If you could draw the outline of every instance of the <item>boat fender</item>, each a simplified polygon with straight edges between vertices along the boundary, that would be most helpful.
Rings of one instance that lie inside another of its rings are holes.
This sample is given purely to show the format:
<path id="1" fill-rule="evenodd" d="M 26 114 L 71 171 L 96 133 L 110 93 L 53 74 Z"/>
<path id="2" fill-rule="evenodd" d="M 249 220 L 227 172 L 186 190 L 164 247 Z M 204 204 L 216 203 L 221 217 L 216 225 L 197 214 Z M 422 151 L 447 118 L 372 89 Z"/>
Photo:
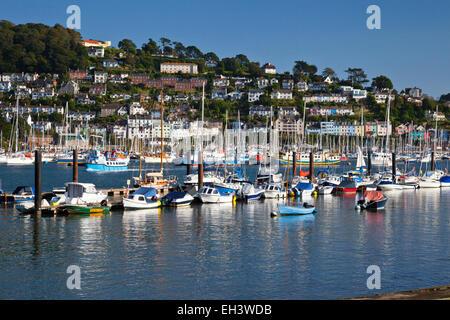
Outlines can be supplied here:
<path id="1" fill-rule="evenodd" d="M 102 200 L 100 204 L 102 206 L 107 206 L 107 200 Z"/>
<path id="2" fill-rule="evenodd" d="M 355 208 L 355 210 L 360 211 L 361 210 L 361 206 L 360 205 L 356 205 Z"/>
<path id="3" fill-rule="evenodd" d="M 271 217 L 276 217 L 278 215 L 276 211 L 272 211 L 271 213 Z"/>

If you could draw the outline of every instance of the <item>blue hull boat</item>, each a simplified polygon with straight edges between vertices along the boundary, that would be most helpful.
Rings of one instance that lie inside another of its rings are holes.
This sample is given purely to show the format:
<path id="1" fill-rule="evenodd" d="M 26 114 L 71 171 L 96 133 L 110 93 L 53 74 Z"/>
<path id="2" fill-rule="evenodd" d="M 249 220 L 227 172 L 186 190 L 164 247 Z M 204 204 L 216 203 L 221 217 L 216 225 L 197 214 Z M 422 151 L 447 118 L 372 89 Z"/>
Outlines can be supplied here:
<path id="1" fill-rule="evenodd" d="M 86 169 L 89 171 L 121 171 L 126 170 L 128 169 L 128 165 L 113 166 L 109 166 L 102 164 L 97 164 L 87 163 L 86 165 Z"/>
<path id="2" fill-rule="evenodd" d="M 313 214 L 317 212 L 317 209 L 314 207 L 302 207 L 286 206 L 278 205 L 278 210 L 280 215 L 302 215 Z"/>

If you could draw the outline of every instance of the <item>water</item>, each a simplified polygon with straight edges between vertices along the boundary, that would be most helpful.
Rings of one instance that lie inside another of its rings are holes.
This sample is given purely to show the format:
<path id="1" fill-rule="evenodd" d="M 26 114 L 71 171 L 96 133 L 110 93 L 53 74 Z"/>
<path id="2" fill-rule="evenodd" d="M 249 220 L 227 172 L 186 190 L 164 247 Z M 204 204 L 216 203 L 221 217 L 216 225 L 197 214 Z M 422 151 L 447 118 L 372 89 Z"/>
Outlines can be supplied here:
<path id="1" fill-rule="evenodd" d="M 355 196 L 321 196 L 314 200 L 318 209 L 317 216 L 270 218 L 270 212 L 276 209 L 277 200 L 267 200 L 249 204 L 193 205 L 187 208 L 171 209 L 167 208 L 128 212 L 114 212 L 107 216 L 87 218 L 59 217 L 35 219 L 30 216 L 21 216 L 14 208 L 0 209 L 0 299 L 269 299 L 328 299 L 350 297 L 448 284 L 450 280 L 449 230 L 450 188 L 437 190 L 414 190 L 386 193 L 389 199 L 385 210 L 380 213 L 358 212 L 354 210 Z M 79 181 L 92 182 L 99 188 L 126 186 L 126 180 L 137 174 L 134 166 L 131 171 L 98 174 L 79 168 Z M 33 185 L 33 167 L 11 168 L 0 164 L 0 176 L 5 190 L 10 191 L 18 185 Z M 48 163 L 43 169 L 43 186 L 44 192 L 71 180 L 72 168 Z M 381 290 L 370 290 L 365 286 L 368 275 L 366 270 L 369 265 L 378 265 L 381 269 Z M 66 286 L 68 265 L 78 265 L 81 269 L 81 290 L 69 290 Z M 168 173 L 182 175 L 186 168 L 169 167 Z M 247 171 L 254 173 L 255 166 Z"/>

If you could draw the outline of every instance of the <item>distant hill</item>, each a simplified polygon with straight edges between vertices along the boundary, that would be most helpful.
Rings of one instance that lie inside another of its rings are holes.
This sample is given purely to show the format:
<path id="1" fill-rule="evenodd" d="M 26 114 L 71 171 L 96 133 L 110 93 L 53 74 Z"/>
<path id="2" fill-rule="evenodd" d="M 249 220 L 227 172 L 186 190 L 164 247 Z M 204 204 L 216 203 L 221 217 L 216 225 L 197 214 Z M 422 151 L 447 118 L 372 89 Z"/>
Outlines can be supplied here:
<path id="1" fill-rule="evenodd" d="M 2 20 L 0 23 L 0 72 L 26 72 L 49 73 L 64 73 L 69 68 L 73 69 L 86 67 L 88 59 L 87 50 L 80 44 L 81 36 L 77 31 L 65 28 L 57 23 L 53 28 L 42 24 L 27 23 L 29 24 L 15 25 L 8 21 Z"/>

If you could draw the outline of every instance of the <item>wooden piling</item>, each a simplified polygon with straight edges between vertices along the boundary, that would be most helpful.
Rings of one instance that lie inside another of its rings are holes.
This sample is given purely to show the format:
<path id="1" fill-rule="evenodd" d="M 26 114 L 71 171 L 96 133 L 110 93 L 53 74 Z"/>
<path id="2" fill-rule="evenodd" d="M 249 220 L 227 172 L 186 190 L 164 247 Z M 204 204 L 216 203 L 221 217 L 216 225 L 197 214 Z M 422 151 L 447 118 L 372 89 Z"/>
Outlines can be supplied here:
<path id="1" fill-rule="evenodd" d="M 35 211 L 36 213 L 40 213 L 42 198 L 42 156 L 41 151 L 36 150 L 35 153 Z"/>
<path id="2" fill-rule="evenodd" d="M 367 171 L 367 175 L 370 176 L 371 174 L 372 163 L 371 162 L 371 150 L 372 149 L 368 148 L 368 160 Z"/>
<path id="3" fill-rule="evenodd" d="M 78 182 L 78 150 L 75 148 L 73 151 L 73 182 Z"/>
<path id="4" fill-rule="evenodd" d="M 295 152 L 293 152 L 293 175 L 291 176 L 295 177 L 296 175 L 296 169 L 297 153 Z"/>
<path id="5" fill-rule="evenodd" d="M 310 152 L 310 156 L 309 171 L 310 182 L 313 183 L 313 178 L 314 178 L 313 174 L 314 166 L 314 152 Z"/>
<path id="6" fill-rule="evenodd" d="M 434 171 L 435 169 L 435 154 L 433 150 L 431 153 L 431 171 Z"/>
<path id="7" fill-rule="evenodd" d="M 392 178 L 394 184 L 396 181 L 396 154 L 394 151 L 392 154 Z"/>

